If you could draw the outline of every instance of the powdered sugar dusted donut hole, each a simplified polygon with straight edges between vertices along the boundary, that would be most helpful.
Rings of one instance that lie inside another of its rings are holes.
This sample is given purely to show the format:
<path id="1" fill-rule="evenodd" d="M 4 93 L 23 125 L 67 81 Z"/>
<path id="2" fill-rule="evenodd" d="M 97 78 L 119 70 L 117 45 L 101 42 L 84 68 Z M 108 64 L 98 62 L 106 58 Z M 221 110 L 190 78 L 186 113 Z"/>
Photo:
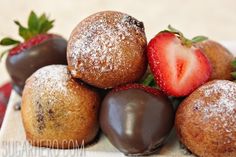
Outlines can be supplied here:
<path id="1" fill-rule="evenodd" d="M 128 15 L 123 13 L 111 11 L 103 11 L 90 16 L 78 24 L 71 34 L 68 45 L 67 52 L 67 58 L 69 66 L 69 69 L 73 76 L 81 79 L 89 84 L 102 88 L 111 88 L 118 85 L 134 82 L 140 79 L 145 71 L 147 66 L 147 62 L 145 49 L 147 44 L 144 29 L 143 23 Z"/>
<path id="2" fill-rule="evenodd" d="M 41 68 L 31 75 L 26 82 L 22 97 L 22 108 L 21 112 L 27 140 L 34 146 L 54 148 L 72 148 L 77 147 L 83 143 L 86 144 L 93 142 L 99 130 L 98 118 L 98 114 L 100 102 L 100 96 L 96 90 L 78 80 L 73 79 L 70 74 L 70 73 L 65 65 L 51 65 Z"/>
<path id="3" fill-rule="evenodd" d="M 205 157 L 214 157 L 218 156 L 225 157 L 236 157 L 236 83 L 230 81 L 222 80 L 216 80 L 207 83 L 195 91 L 187 98 L 183 102 L 178 109 L 176 115 L 176 129 L 182 143 L 186 145 L 192 152 L 200 156 Z"/>

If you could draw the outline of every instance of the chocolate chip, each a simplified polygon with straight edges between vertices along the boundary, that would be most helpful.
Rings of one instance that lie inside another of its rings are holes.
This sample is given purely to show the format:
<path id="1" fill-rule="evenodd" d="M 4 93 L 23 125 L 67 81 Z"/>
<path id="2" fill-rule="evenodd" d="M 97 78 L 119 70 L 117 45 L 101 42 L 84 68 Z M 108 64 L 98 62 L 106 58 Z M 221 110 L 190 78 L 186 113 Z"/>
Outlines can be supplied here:
<path id="1" fill-rule="evenodd" d="M 43 131 L 42 130 L 46 127 L 44 120 L 44 114 L 41 103 L 38 101 L 36 101 L 36 111 L 35 109 L 36 114 L 37 126 L 39 133 Z"/>
<path id="2" fill-rule="evenodd" d="M 14 104 L 14 110 L 16 111 L 20 111 L 21 109 L 21 102 L 18 102 Z"/>
<path id="3" fill-rule="evenodd" d="M 55 115 L 53 110 L 51 109 L 48 110 L 48 115 L 50 120 L 54 120 L 55 119 Z"/>
<path id="4" fill-rule="evenodd" d="M 199 108 L 200 107 L 195 106 L 194 109 L 195 110 L 197 110 L 198 112 Z"/>
<path id="5" fill-rule="evenodd" d="M 140 28 L 143 29 L 144 27 L 144 26 L 143 22 L 141 22 L 134 18 L 130 16 L 129 17 L 128 15 L 127 20 L 130 25 L 135 25 Z"/>

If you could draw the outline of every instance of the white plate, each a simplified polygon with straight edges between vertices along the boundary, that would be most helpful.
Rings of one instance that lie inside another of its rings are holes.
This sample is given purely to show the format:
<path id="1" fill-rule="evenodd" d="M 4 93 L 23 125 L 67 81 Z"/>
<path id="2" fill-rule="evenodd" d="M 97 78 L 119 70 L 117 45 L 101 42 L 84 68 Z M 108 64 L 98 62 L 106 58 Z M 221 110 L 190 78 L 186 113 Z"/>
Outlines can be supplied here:
<path id="1" fill-rule="evenodd" d="M 39 148 L 30 146 L 26 140 L 22 122 L 21 116 L 19 111 L 14 111 L 13 106 L 15 103 L 20 101 L 20 97 L 13 91 L 9 102 L 7 111 L 6 115 L 0 134 L 0 157 L 77 157 L 81 156 L 92 157 L 120 157 L 124 155 L 115 148 L 109 142 L 106 137 L 102 136 L 101 137 L 98 142 L 93 145 L 88 147 L 83 151 L 83 149 L 77 149 L 63 150 L 43 148 Z M 178 141 L 173 130 L 166 144 L 160 150 L 159 154 L 154 155 L 151 157 L 160 156 L 190 156 L 192 155 L 185 155 L 185 150 L 181 149 Z M 235 56 L 236 54 L 236 42 L 222 42 L 222 44 L 226 46 Z"/>

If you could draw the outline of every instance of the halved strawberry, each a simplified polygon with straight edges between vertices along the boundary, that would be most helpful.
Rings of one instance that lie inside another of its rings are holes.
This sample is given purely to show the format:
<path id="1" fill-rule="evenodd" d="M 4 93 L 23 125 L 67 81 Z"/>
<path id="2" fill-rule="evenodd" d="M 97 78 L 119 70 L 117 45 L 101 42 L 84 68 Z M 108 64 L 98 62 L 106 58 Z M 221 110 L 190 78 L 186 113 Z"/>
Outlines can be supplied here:
<path id="1" fill-rule="evenodd" d="M 203 41 L 208 38 L 201 36 L 196 37 L 191 40 L 185 38 L 182 33 L 175 29 L 169 26 L 169 30 L 163 31 L 158 34 L 149 42 L 147 50 L 150 68 L 153 74 L 157 84 L 160 86 L 161 90 L 169 95 L 178 97 L 181 96 L 187 96 L 193 91 L 208 80 L 211 74 L 212 69 L 207 57 L 203 54 L 201 50 L 193 46 L 194 43 Z"/>

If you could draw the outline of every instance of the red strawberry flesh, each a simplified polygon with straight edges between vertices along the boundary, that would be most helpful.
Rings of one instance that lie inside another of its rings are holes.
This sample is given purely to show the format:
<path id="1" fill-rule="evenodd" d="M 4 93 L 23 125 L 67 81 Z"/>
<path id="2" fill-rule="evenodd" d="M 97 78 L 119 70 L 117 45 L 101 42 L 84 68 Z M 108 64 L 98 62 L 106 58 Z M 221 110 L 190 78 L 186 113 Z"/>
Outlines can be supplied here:
<path id="1" fill-rule="evenodd" d="M 164 93 L 163 93 L 159 90 L 158 89 L 147 86 L 140 84 L 125 84 L 127 85 L 120 86 L 116 88 L 113 89 L 112 92 L 125 91 L 123 90 L 134 89 L 138 89 L 143 90 L 148 93 L 152 94 L 156 96 L 164 95 Z"/>
<path id="2" fill-rule="evenodd" d="M 211 72 L 211 66 L 208 60 L 205 55 L 201 51 L 201 50 L 196 48 L 192 46 L 188 47 L 182 44 L 181 40 L 174 34 L 169 32 L 162 32 L 152 39 L 148 45 L 148 57 L 151 70 L 157 83 L 163 91 L 169 95 L 174 96 L 186 96 L 190 94 L 194 90 L 204 83 L 209 79 Z"/>
<path id="3" fill-rule="evenodd" d="M 26 41 L 25 42 L 18 45 L 10 50 L 9 53 L 10 57 L 11 55 L 15 55 L 22 52 L 23 51 L 32 47 L 40 44 L 47 40 L 48 40 L 55 37 L 60 37 L 59 35 L 51 34 L 40 34 Z"/>
<path id="4" fill-rule="evenodd" d="M 0 129 L 4 118 L 4 117 L 6 109 L 5 105 L 0 103 Z"/>

